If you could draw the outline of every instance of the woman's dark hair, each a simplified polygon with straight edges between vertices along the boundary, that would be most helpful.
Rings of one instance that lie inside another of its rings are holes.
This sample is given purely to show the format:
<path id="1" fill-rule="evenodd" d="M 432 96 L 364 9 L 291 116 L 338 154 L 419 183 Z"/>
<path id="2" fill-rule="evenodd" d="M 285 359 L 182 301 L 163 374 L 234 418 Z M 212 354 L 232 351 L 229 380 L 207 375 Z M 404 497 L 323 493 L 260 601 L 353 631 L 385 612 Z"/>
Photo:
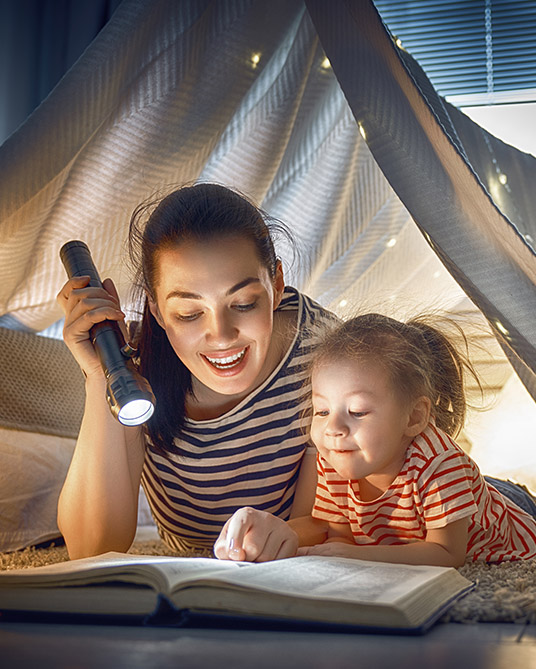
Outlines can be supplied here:
<path id="1" fill-rule="evenodd" d="M 467 371 L 481 388 L 479 380 L 467 354 L 454 344 L 454 337 L 443 332 L 431 316 L 412 319 L 405 323 L 377 313 L 371 313 L 352 318 L 328 331 L 314 352 L 311 371 L 326 362 L 351 359 L 361 361 L 371 360 L 383 366 L 388 374 L 394 389 L 405 402 L 426 395 L 432 402 L 432 415 L 438 428 L 455 437 L 464 425 L 467 405 L 464 379 Z M 451 319 L 442 319 L 443 325 L 452 327 L 467 349 L 467 340 L 461 328 Z"/>
<path id="2" fill-rule="evenodd" d="M 158 253 L 174 248 L 186 241 L 201 241 L 228 236 L 237 236 L 249 239 L 254 243 L 260 261 L 274 279 L 278 262 L 271 234 L 273 229 L 288 234 L 280 222 L 270 220 L 244 196 L 224 186 L 208 183 L 201 183 L 177 189 L 162 198 L 141 204 L 132 215 L 129 233 L 129 251 L 131 262 L 136 269 L 135 287 L 142 312 L 142 320 L 137 332 L 138 364 L 141 374 L 149 380 L 156 398 L 155 412 L 147 424 L 147 431 L 154 446 L 160 451 L 172 451 L 174 438 L 180 436 L 185 420 L 185 405 L 187 394 L 192 392 L 191 374 L 173 350 L 164 331 L 150 312 L 146 294 L 155 299 L 155 287 L 158 281 Z"/>

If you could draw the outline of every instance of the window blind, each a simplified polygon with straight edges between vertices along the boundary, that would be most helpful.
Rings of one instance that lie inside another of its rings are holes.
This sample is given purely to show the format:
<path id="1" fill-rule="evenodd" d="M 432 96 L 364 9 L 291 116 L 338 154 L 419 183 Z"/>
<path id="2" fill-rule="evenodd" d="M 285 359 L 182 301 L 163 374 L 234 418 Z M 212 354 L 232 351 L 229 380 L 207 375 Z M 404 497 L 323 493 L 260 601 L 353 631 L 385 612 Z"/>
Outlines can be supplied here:
<path id="1" fill-rule="evenodd" d="M 375 5 L 388 29 L 423 68 L 439 93 L 458 106 L 507 102 L 536 101 L 536 0 L 374 0 Z"/>

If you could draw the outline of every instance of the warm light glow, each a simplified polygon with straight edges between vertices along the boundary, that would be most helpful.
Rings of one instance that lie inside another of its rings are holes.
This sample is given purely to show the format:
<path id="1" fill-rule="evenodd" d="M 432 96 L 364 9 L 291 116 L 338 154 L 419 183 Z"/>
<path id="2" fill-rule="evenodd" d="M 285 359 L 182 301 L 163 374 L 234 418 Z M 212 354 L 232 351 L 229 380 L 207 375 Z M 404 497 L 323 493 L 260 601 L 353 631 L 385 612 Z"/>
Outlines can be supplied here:
<path id="1" fill-rule="evenodd" d="M 395 42 L 398 48 L 402 48 L 402 42 L 400 38 L 396 38 L 396 40 Z"/>
<path id="2" fill-rule="evenodd" d="M 253 66 L 253 68 L 256 68 L 259 63 L 261 58 L 261 54 L 259 53 L 254 53 L 251 57 L 251 62 Z"/>
<path id="3" fill-rule="evenodd" d="M 367 139 L 365 130 L 362 124 L 360 122 L 358 125 L 360 133 L 365 141 Z"/>
<path id="4" fill-rule="evenodd" d="M 347 307 L 348 301 L 346 299 L 342 299 L 339 303 L 339 307 L 344 308 L 346 305 Z"/>
<path id="5" fill-rule="evenodd" d="M 433 274 L 433 278 L 437 279 L 438 278 L 440 277 L 441 273 L 439 270 L 437 271 Z"/>
<path id="6" fill-rule="evenodd" d="M 395 246 L 397 242 L 396 238 L 392 238 L 386 243 L 386 247 L 389 248 L 391 248 Z"/>
<path id="7" fill-rule="evenodd" d="M 500 173 L 498 177 L 499 182 L 503 185 L 506 185 L 507 181 L 507 177 L 504 173 Z"/>
<path id="8" fill-rule="evenodd" d="M 327 69 L 331 68 L 331 65 L 329 60 L 326 56 L 322 61 L 321 66 L 322 68 L 327 70 Z"/>
<path id="9" fill-rule="evenodd" d="M 130 426 L 138 425 L 146 421 L 154 413 L 154 406 L 150 401 L 142 399 L 137 399 L 129 402 L 123 407 L 120 409 L 118 417 L 120 422 L 125 425 Z"/>

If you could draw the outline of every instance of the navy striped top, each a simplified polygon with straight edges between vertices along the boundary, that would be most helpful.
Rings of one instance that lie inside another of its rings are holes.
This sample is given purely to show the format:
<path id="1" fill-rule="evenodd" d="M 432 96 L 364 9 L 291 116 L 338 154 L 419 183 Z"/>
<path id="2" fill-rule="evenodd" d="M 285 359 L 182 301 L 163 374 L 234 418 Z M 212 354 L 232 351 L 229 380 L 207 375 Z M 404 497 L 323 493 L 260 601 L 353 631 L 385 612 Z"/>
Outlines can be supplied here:
<path id="1" fill-rule="evenodd" d="M 297 333 L 282 361 L 265 382 L 231 410 L 218 418 L 200 421 L 186 420 L 183 436 L 175 441 L 175 452 L 162 455 L 148 441 L 142 477 L 142 483 L 161 537 L 171 548 L 211 547 L 218 536 L 224 523 L 239 507 L 250 506 L 270 512 L 284 519 L 289 518 L 302 457 L 308 444 L 306 433 L 307 423 L 303 413 L 309 401 L 309 387 L 305 383 L 305 368 L 315 336 L 314 328 L 333 318 L 332 314 L 293 288 L 287 287 L 278 309 L 297 311 Z"/>

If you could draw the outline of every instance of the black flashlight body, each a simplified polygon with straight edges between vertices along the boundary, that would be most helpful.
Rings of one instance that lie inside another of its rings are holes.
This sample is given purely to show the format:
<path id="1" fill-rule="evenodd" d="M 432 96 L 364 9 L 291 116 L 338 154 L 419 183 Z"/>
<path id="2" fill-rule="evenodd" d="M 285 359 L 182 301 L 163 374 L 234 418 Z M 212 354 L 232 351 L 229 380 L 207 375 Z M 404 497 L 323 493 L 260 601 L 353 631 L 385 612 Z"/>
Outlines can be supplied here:
<path id="1" fill-rule="evenodd" d="M 148 419 L 153 414 L 155 399 L 147 380 L 139 375 L 128 355 L 123 353 L 125 341 L 117 321 L 106 320 L 91 326 L 89 333 L 107 381 L 107 398 L 112 412 L 119 421 L 127 425 L 136 425 Z M 60 257 L 69 278 L 77 276 L 89 276 L 91 287 L 102 287 L 102 283 L 87 246 L 83 241 L 75 240 L 66 243 L 60 250 Z M 125 408 L 128 404 L 132 407 L 137 406 L 140 414 L 125 418 L 129 411 Z M 137 400 L 144 404 L 129 404 Z"/>

